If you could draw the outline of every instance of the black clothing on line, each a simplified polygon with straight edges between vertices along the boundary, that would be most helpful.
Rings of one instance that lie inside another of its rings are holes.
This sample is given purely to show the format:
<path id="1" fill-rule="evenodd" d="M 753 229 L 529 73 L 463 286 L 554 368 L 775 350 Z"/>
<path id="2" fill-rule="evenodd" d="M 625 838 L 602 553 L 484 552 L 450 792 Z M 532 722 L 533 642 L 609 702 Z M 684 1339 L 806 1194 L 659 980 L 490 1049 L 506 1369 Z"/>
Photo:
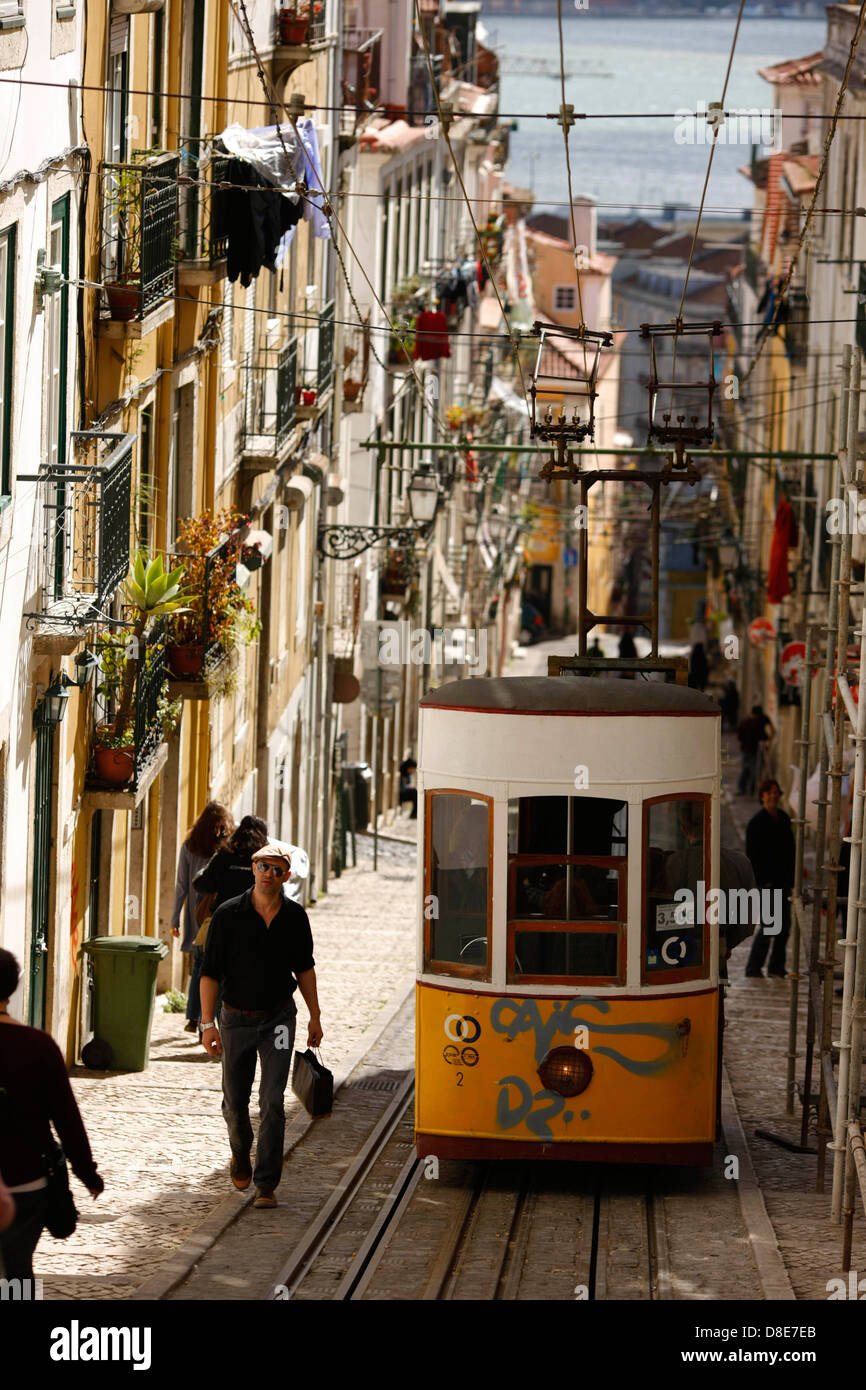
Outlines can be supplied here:
<path id="1" fill-rule="evenodd" d="M 302 200 L 297 195 L 278 192 L 246 161 L 235 158 L 228 163 L 226 181 L 234 185 L 244 185 L 222 191 L 224 223 L 227 237 L 227 273 L 230 283 L 240 278 L 242 286 L 247 287 L 258 274 L 263 265 L 274 273 L 277 248 L 283 235 L 300 220 L 303 210 Z"/>
<path id="2" fill-rule="evenodd" d="M 277 1010 L 296 991 L 298 975 L 314 968 L 312 932 L 306 912 L 300 905 L 283 896 L 281 908 L 268 927 L 252 904 L 251 890 L 217 908 L 211 920 L 202 967 L 202 975 L 222 981 L 224 1002 L 239 1010 Z"/>

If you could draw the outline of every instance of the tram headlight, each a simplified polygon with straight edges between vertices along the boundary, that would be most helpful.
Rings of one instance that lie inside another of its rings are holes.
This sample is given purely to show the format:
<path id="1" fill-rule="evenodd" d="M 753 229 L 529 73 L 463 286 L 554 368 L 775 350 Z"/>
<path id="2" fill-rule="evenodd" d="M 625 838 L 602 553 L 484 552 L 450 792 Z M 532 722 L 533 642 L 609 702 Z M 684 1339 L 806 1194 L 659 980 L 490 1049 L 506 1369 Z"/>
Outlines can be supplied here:
<path id="1" fill-rule="evenodd" d="M 538 1069 L 538 1074 L 545 1088 L 565 1097 L 573 1097 L 584 1091 L 590 1084 L 593 1074 L 593 1067 L 590 1055 L 572 1046 L 560 1046 L 548 1051 Z"/>

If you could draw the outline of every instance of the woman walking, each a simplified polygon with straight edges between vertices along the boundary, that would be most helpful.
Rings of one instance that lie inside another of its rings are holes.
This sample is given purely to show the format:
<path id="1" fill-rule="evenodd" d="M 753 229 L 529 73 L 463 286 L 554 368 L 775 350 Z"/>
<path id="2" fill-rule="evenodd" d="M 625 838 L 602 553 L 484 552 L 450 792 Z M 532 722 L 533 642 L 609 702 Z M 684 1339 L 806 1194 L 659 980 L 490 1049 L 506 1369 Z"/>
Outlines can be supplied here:
<path id="1" fill-rule="evenodd" d="M 234 829 L 233 820 L 227 808 L 217 801 L 210 801 L 203 809 L 181 847 L 177 867 L 176 892 L 171 919 L 171 932 L 176 937 L 180 936 L 181 911 L 183 910 L 183 934 L 181 949 L 184 954 L 192 954 L 192 965 L 188 988 L 185 1032 L 197 1032 L 200 1020 L 199 984 L 203 949 L 194 945 L 198 927 L 196 911 L 202 895 L 201 891 L 193 886 L 193 880 L 218 850 L 229 842 Z"/>
<path id="2" fill-rule="evenodd" d="M 55 1145 L 50 1126 L 54 1125 L 73 1171 L 95 1200 L 104 1190 L 104 1182 L 96 1170 L 88 1139 L 68 1078 L 63 1056 L 53 1039 L 43 1031 L 25 1025 L 10 1016 L 7 1008 L 21 976 L 18 961 L 10 952 L 0 948 L 0 1147 L 0 1171 L 15 1202 L 15 1216 L 8 1228 L 0 1232 L 0 1257 L 7 1279 L 33 1280 L 32 1257 L 46 1222 L 47 1206 L 46 1156 L 53 1156 Z"/>
<path id="3" fill-rule="evenodd" d="M 217 850 L 207 864 L 194 878 L 194 888 L 201 894 L 216 894 L 213 910 L 232 898 L 239 896 L 254 886 L 254 875 L 252 867 L 252 855 L 268 842 L 267 826 L 265 821 L 258 817 L 250 815 L 242 819 L 227 844 Z"/>

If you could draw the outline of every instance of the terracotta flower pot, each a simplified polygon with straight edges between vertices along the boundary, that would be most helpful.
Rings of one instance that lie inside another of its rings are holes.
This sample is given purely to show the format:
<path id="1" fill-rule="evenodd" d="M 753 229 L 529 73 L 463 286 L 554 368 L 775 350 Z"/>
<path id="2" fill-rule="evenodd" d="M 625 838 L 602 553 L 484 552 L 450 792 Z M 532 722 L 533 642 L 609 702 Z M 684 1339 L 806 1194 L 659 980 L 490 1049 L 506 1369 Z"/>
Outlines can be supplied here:
<path id="1" fill-rule="evenodd" d="M 105 286 L 106 295 L 111 316 L 113 320 L 126 321 L 133 320 L 140 311 L 141 303 L 141 288 L 139 283 L 107 282 Z"/>
<path id="2" fill-rule="evenodd" d="M 361 382 L 350 378 L 344 378 L 343 385 L 343 395 L 345 400 L 351 402 L 356 401 L 360 393 L 361 387 Z"/>
<path id="3" fill-rule="evenodd" d="M 174 645 L 170 644 L 167 649 L 169 664 L 172 671 L 177 677 L 182 679 L 197 675 L 201 671 L 203 663 L 203 647 L 199 644 L 190 644 Z"/>
<path id="4" fill-rule="evenodd" d="M 120 748 L 94 748 L 94 762 L 96 774 L 99 779 L 112 785 L 120 786 L 129 781 L 133 775 L 135 768 L 135 759 L 134 746 Z"/>
<path id="5" fill-rule="evenodd" d="M 304 44 L 307 38 L 309 23 L 307 18 L 298 16 L 285 10 L 280 12 L 279 20 L 280 28 L 280 40 L 282 44 L 289 46 L 299 46 Z"/>

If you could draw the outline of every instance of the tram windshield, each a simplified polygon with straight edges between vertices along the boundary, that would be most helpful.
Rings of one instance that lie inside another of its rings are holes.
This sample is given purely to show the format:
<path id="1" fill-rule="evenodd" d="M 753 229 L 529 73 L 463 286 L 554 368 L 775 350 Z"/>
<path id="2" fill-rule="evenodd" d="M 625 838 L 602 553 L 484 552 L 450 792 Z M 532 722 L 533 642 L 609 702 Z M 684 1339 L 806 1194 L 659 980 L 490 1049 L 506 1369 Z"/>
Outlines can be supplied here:
<path id="1" fill-rule="evenodd" d="M 708 798 L 683 796 L 645 803 L 645 852 L 644 973 L 647 978 L 671 971 L 677 979 L 706 975 L 705 889 L 708 876 Z"/>
<path id="2" fill-rule="evenodd" d="M 476 975 L 486 971 L 488 965 L 489 905 L 490 803 L 485 799 L 461 793 L 435 792 L 429 798 L 430 834 L 426 893 L 436 909 L 429 918 L 426 955 L 429 968 L 436 968 L 436 963 L 459 967 L 457 972 Z"/>
<path id="3" fill-rule="evenodd" d="M 540 980 L 561 979 L 616 983 L 625 977 L 627 803 L 603 797 L 519 797 L 509 801 L 508 971 L 510 979 Z"/>

